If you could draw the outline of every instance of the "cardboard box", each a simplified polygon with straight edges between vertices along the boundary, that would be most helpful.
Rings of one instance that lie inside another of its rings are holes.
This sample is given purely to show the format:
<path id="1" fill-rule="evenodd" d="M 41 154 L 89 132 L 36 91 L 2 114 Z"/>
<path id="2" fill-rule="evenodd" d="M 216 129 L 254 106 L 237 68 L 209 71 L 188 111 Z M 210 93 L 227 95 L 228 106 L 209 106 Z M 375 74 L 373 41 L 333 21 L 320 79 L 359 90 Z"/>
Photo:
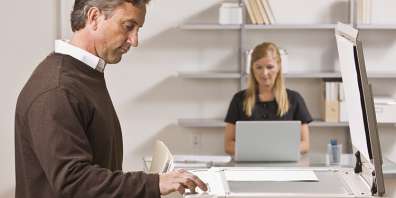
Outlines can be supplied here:
<path id="1" fill-rule="evenodd" d="M 324 116 L 324 121 L 329 122 L 339 122 L 340 109 L 339 105 L 340 105 L 338 101 L 325 101 Z"/>

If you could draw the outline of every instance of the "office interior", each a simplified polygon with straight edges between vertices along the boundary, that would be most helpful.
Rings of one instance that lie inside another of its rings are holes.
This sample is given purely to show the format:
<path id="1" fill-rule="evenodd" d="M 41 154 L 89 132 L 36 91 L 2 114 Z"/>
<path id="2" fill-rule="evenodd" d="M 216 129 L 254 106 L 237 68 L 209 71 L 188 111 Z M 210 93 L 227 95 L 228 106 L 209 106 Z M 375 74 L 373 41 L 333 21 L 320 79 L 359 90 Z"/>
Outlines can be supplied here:
<path id="1" fill-rule="evenodd" d="M 357 25 L 356 10 L 351 6 L 355 0 L 268 0 L 276 20 L 272 28 L 251 25 L 248 18 L 244 19 L 244 29 L 239 25 L 219 25 L 219 10 L 224 0 L 177 0 L 167 1 L 151 0 L 148 6 L 145 25 L 139 32 L 139 47 L 130 50 L 117 65 L 107 65 L 105 72 L 106 83 L 122 127 L 124 146 L 124 158 L 123 169 L 127 171 L 145 170 L 143 158 L 152 155 L 154 142 L 161 139 L 174 154 L 193 155 L 224 155 L 224 125 L 223 120 L 233 95 L 244 87 L 244 79 L 240 77 L 244 72 L 244 59 L 245 51 L 264 41 L 274 42 L 286 51 L 287 62 L 285 74 L 287 88 L 298 91 L 303 97 L 314 120 L 310 125 L 310 153 L 326 154 L 329 141 L 335 138 L 343 147 L 343 153 L 351 153 L 352 149 L 347 122 L 323 122 L 324 105 L 322 100 L 323 82 L 340 78 L 337 48 L 334 35 L 334 24 L 339 21 L 353 26 L 358 29 L 363 44 L 367 69 L 374 96 L 396 98 L 396 15 L 394 11 L 396 0 L 371 0 L 369 20 Z M 0 15 L 2 19 L 0 56 L 2 60 L 0 118 L 0 150 L 2 161 L 0 165 L 0 198 L 14 197 L 15 180 L 14 153 L 14 116 L 17 97 L 24 84 L 36 66 L 53 50 L 55 39 L 70 39 L 71 32 L 68 20 L 73 1 L 59 0 L 39 0 L 37 1 L 4 1 Z M 383 157 L 396 163 L 396 122 L 394 123 L 378 123 L 378 129 Z M 396 176 L 385 178 L 387 197 L 396 197 Z M 243 9 L 243 14 L 247 17 L 247 11 Z M 239 3 L 241 1 L 226 1 Z"/>

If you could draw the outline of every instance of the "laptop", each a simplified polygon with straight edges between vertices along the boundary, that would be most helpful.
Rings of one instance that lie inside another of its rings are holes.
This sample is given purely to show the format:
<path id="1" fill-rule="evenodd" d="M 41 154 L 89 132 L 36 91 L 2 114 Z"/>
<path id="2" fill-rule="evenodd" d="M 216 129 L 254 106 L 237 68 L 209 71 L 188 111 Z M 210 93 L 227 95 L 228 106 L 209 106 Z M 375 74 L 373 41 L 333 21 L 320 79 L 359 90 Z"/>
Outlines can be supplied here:
<path id="1" fill-rule="evenodd" d="M 301 127 L 301 121 L 236 121 L 235 157 L 235 161 L 254 161 L 277 162 L 297 161 L 299 158 L 300 151 L 299 151 Z"/>

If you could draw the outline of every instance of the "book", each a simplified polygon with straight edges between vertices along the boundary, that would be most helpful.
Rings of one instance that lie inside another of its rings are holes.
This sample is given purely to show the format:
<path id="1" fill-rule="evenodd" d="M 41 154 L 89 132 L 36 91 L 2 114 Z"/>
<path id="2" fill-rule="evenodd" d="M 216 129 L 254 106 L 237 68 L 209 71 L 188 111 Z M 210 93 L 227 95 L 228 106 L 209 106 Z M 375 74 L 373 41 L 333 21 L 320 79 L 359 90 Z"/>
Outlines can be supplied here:
<path id="1" fill-rule="evenodd" d="M 257 22 L 254 16 L 251 6 L 249 2 L 249 0 L 244 0 L 244 2 L 247 12 L 249 16 L 249 18 L 252 24 L 257 24 Z"/>
<path id="2" fill-rule="evenodd" d="M 265 11 L 268 17 L 269 23 L 269 24 L 273 24 L 275 23 L 275 19 L 271 8 L 269 3 L 268 0 L 261 0 L 262 3 Z"/>
<path id="3" fill-rule="evenodd" d="M 257 2 L 260 13 L 263 18 L 263 24 L 270 24 L 269 19 L 266 12 L 265 13 L 264 7 L 261 0 L 256 0 L 256 2 Z"/>
<path id="4" fill-rule="evenodd" d="M 257 24 L 264 24 L 264 21 L 260 13 L 258 5 L 256 1 L 257 0 L 249 0 L 253 13 L 257 21 Z"/>

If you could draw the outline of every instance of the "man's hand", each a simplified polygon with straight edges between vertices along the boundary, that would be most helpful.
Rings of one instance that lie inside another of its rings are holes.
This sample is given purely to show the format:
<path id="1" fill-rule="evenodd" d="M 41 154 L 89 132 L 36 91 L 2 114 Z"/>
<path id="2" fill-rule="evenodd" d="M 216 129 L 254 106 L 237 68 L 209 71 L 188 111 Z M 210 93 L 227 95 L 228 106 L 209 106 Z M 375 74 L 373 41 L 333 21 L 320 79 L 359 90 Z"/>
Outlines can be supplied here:
<path id="1" fill-rule="evenodd" d="M 165 173 L 160 175 L 159 183 L 160 191 L 161 195 L 166 195 L 171 193 L 177 191 L 181 194 L 185 193 L 185 189 L 190 189 L 190 192 L 195 192 L 195 189 L 197 186 L 204 191 L 207 191 L 207 187 L 205 183 L 202 181 L 196 176 L 183 169 L 178 170 Z"/>

